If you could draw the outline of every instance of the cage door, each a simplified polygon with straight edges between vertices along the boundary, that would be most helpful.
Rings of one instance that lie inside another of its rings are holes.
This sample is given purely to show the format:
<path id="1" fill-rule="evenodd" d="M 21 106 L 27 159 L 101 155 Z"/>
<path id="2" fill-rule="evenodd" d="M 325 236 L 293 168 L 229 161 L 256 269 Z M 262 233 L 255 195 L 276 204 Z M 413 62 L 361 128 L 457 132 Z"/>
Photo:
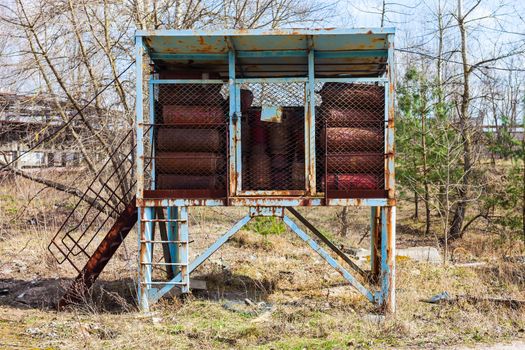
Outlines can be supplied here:
<path id="1" fill-rule="evenodd" d="M 252 82 L 239 85 L 238 96 L 240 96 L 242 116 L 241 121 L 241 183 L 241 195 L 304 195 L 306 190 L 305 177 L 305 144 L 304 140 L 305 126 L 305 82 L 283 82 L 273 83 Z"/>

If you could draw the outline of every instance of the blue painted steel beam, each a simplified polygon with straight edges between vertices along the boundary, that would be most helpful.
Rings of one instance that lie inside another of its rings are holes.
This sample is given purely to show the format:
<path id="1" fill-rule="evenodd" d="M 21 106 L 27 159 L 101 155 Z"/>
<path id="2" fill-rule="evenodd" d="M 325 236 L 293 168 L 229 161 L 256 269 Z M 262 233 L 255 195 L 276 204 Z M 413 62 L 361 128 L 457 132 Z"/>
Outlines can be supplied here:
<path id="1" fill-rule="evenodd" d="M 368 35 L 379 34 L 395 34 L 395 28 L 389 27 L 383 28 L 338 28 L 316 29 L 299 29 L 295 28 L 287 29 L 261 29 L 239 30 L 232 29 L 220 30 L 175 30 L 171 29 L 151 30 L 137 30 L 134 35 L 139 37 L 146 36 L 185 36 L 189 37 L 194 36 L 241 36 L 264 35 L 291 35 L 295 36 L 300 35 L 312 35 L 316 36 L 329 35 L 356 34 L 364 34 Z"/>
<path id="2" fill-rule="evenodd" d="M 331 266 L 335 269 L 354 287 L 371 302 L 375 302 L 376 300 L 375 295 L 365 287 L 356 279 L 343 267 L 333 258 L 320 246 L 300 228 L 287 216 L 285 214 L 283 220 L 288 227 L 295 233 L 327 262 Z"/>
<path id="3" fill-rule="evenodd" d="M 151 172 L 151 180 L 150 189 L 155 191 L 156 187 L 156 167 L 155 162 L 156 158 L 156 149 L 151 145 L 155 145 L 154 138 L 155 132 L 155 128 L 151 126 L 149 133 L 149 142 L 151 149 L 151 160 L 150 164 Z M 155 125 L 155 108 L 154 89 L 154 85 L 150 83 L 148 86 L 148 92 L 149 108 L 149 122 L 151 125 Z"/>
<path id="4" fill-rule="evenodd" d="M 178 225 L 176 221 L 167 222 L 167 237 L 169 241 L 175 241 L 179 240 Z M 180 258 L 178 252 L 178 247 L 177 243 L 170 242 L 168 245 L 171 258 L 171 262 L 175 262 L 176 263 L 180 262 Z M 167 206 L 167 215 L 168 220 L 176 220 L 179 218 L 178 211 L 178 207 Z M 179 272 L 179 267 L 175 265 L 172 266 L 173 275 L 177 275 Z"/>
<path id="5" fill-rule="evenodd" d="M 355 58 L 378 57 L 387 57 L 387 50 L 352 50 L 350 51 L 316 51 L 315 56 L 316 59 L 345 58 Z M 328 62 L 323 64 L 329 64 Z"/>
<path id="6" fill-rule="evenodd" d="M 316 193 L 316 144 L 315 140 L 316 136 L 315 127 L 316 125 L 315 106 L 315 52 L 313 49 L 312 37 L 308 37 L 308 44 L 309 48 L 308 57 L 308 66 L 307 99 L 307 109 L 305 109 L 305 134 L 304 138 L 305 146 L 305 179 L 307 192 L 311 195 Z"/>
<path id="7" fill-rule="evenodd" d="M 378 302 L 391 313 L 395 312 L 395 233 L 396 211 L 396 206 L 391 207 L 381 207 L 381 264 L 381 288 L 378 294 Z"/>
<path id="8" fill-rule="evenodd" d="M 260 216 L 267 217 L 283 217 L 284 213 L 284 208 L 282 207 L 263 207 L 260 206 L 256 207 L 250 207 L 250 214 L 248 214 L 252 217 Z"/>
<path id="9" fill-rule="evenodd" d="M 318 82 L 324 83 L 325 82 L 336 82 L 357 83 L 371 83 L 375 82 L 382 83 L 387 83 L 388 79 L 384 77 L 380 77 L 376 78 L 372 77 L 363 78 L 355 77 L 347 77 L 341 78 L 343 77 L 339 78 L 316 78 L 315 81 Z"/>
<path id="10" fill-rule="evenodd" d="M 180 220 L 178 223 L 178 228 L 179 240 L 184 243 L 180 243 L 176 246 L 179 248 L 178 256 L 179 254 L 180 263 L 179 267 L 180 267 L 181 280 L 182 284 L 181 289 L 182 293 L 189 293 L 190 283 L 190 272 L 188 267 L 189 261 L 189 234 L 188 211 L 188 207 L 184 206 L 180 208 L 179 216 Z"/>
<path id="11" fill-rule="evenodd" d="M 308 199 L 306 204 L 304 199 L 300 198 L 265 198 L 233 197 L 228 200 L 231 206 L 317 206 L 321 206 L 324 200 L 320 197 Z M 208 206 L 212 207 L 221 206 L 225 206 L 229 203 L 223 199 L 187 199 L 165 198 L 157 199 L 144 199 L 140 200 L 138 205 L 145 206 Z M 369 198 L 359 199 L 345 198 L 337 199 L 329 199 L 326 205 L 333 206 L 353 206 L 357 207 L 366 206 L 378 206 L 395 205 L 395 199 L 377 198 Z"/>
<path id="12" fill-rule="evenodd" d="M 250 221 L 251 217 L 250 215 L 247 215 L 240 220 L 228 231 L 223 235 L 216 241 L 204 252 L 188 265 L 188 273 L 193 272 L 197 268 L 205 261 L 214 253 L 245 225 Z M 175 284 L 182 281 L 182 276 L 179 272 L 172 280 L 168 281 L 166 285 L 149 298 L 149 302 L 154 303 L 173 288 Z"/>
<path id="13" fill-rule="evenodd" d="M 216 53 L 196 53 L 192 54 L 188 53 L 151 53 L 150 56 L 152 60 L 177 60 L 182 61 L 186 60 L 207 61 L 228 61 L 228 54 Z M 316 51 L 315 58 L 324 59 L 348 58 L 387 57 L 388 55 L 388 50 L 352 50 L 350 51 Z M 263 51 L 237 51 L 237 58 L 269 58 L 292 57 L 303 57 L 306 59 L 308 56 L 308 50 L 281 50 L 271 51 L 265 50 Z"/>
<path id="14" fill-rule="evenodd" d="M 285 77 L 283 78 L 237 78 L 236 81 L 237 84 L 246 83 L 280 83 L 307 82 L 309 78 L 303 77 Z"/>
<path id="15" fill-rule="evenodd" d="M 143 156 L 144 151 L 143 136 L 143 92 L 143 56 L 144 50 L 143 45 L 143 41 L 141 37 L 137 37 L 135 45 L 136 89 L 136 140 L 137 144 L 136 151 L 136 159 L 135 161 L 136 165 L 137 187 L 136 198 L 139 199 L 143 197 L 144 175 L 144 160 Z"/>
<path id="16" fill-rule="evenodd" d="M 236 85 L 236 71 L 235 67 L 236 61 L 235 52 L 231 50 L 228 53 L 228 73 L 229 95 L 229 133 L 228 131 L 229 159 L 228 175 L 229 191 L 230 195 L 235 195 L 240 191 L 242 183 L 241 168 L 241 158 L 239 158 L 240 140 L 241 135 L 240 130 L 240 124 L 238 116 L 240 112 L 237 108 L 237 99 L 236 97 L 238 88 Z"/>
<path id="17" fill-rule="evenodd" d="M 225 82 L 219 79 L 152 79 L 148 82 L 151 84 L 222 84 Z"/>
<path id="18" fill-rule="evenodd" d="M 153 207 L 139 208 L 138 215 L 139 213 L 139 228 L 138 233 L 139 241 L 139 261 L 138 268 L 139 266 L 138 285 L 138 296 L 140 308 L 144 311 L 149 310 L 150 302 L 150 295 L 155 292 L 151 288 L 152 266 L 151 264 L 152 243 L 146 243 L 152 240 L 152 230 L 153 222 L 151 221 L 153 218 Z"/>
<path id="19" fill-rule="evenodd" d="M 385 131 L 385 152 L 387 156 L 385 178 L 385 187 L 388 191 L 389 198 L 395 198 L 395 171 L 394 154 L 395 150 L 394 137 L 394 119 L 395 115 L 394 110 L 394 98 L 395 100 L 394 91 L 395 77 L 394 46 L 393 35 L 388 35 L 387 39 L 388 47 L 388 64 L 387 73 L 388 83 L 385 87 L 385 120 L 387 129 Z"/>
<path id="20" fill-rule="evenodd" d="M 226 61 L 228 60 L 228 55 L 219 53 L 202 53 L 204 54 L 196 53 L 180 53 L 176 54 L 168 53 L 151 53 L 150 56 L 153 60 L 192 60 L 207 61 L 217 61 L 221 60 Z"/>

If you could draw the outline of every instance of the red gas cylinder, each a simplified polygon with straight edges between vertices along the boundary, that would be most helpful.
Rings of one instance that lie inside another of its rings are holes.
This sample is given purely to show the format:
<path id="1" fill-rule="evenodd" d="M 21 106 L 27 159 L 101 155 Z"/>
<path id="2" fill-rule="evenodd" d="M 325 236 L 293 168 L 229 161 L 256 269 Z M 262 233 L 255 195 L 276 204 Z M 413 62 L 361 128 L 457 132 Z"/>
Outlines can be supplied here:
<path id="1" fill-rule="evenodd" d="M 292 164 L 292 185 L 293 189 L 298 190 L 304 189 L 305 187 L 305 165 L 304 161 L 295 160 Z"/>
<path id="2" fill-rule="evenodd" d="M 156 169 L 158 173 L 168 174 L 191 175 L 210 175 L 216 173 L 225 166 L 224 156 L 214 153 L 186 152 L 158 152 L 155 158 Z"/>
<path id="3" fill-rule="evenodd" d="M 252 109 L 248 112 L 249 117 L 249 121 L 250 129 L 251 136 L 250 141 L 255 144 L 267 144 L 267 129 L 264 124 L 260 119 L 261 115 L 261 111 Z"/>
<path id="4" fill-rule="evenodd" d="M 222 106 L 225 102 L 220 92 L 222 85 L 216 84 L 163 84 L 165 85 L 160 84 L 159 89 L 158 102 L 163 105 L 172 104 L 198 106 Z"/>
<path id="5" fill-rule="evenodd" d="M 182 125 L 184 124 L 211 125 L 224 124 L 228 121 L 227 116 L 222 106 L 194 106 L 178 105 L 172 104 L 174 105 L 164 105 L 162 110 L 163 120 L 164 124 Z"/>
<path id="6" fill-rule="evenodd" d="M 325 133 L 322 133 L 322 138 L 321 142 L 324 144 L 324 137 L 326 134 L 326 140 L 329 152 L 330 150 L 345 151 L 369 151 L 380 152 L 383 147 L 383 129 L 365 128 L 335 127 L 331 128 L 326 128 Z"/>
<path id="7" fill-rule="evenodd" d="M 348 106 L 359 109 L 384 110 L 384 86 L 365 84 L 354 84 L 334 82 L 329 82 L 324 84 L 319 94 L 321 95 L 323 102 L 329 105 Z"/>
<path id="8" fill-rule="evenodd" d="M 273 169 L 282 169 L 287 168 L 290 164 L 290 159 L 289 154 L 285 153 L 278 153 L 276 154 L 272 154 L 271 157 L 271 164 Z"/>
<path id="9" fill-rule="evenodd" d="M 249 169 L 248 171 L 250 180 L 250 187 L 255 190 L 269 190 L 271 186 L 271 164 L 270 157 L 266 153 L 262 152 L 255 152 L 250 155 Z"/>
<path id="10" fill-rule="evenodd" d="M 268 123 L 267 130 L 269 137 L 269 148 L 271 153 L 284 153 L 287 149 L 290 142 L 290 137 L 288 131 L 288 126 L 284 123 Z"/>
<path id="11" fill-rule="evenodd" d="M 379 173 L 384 171 L 385 162 L 383 154 L 369 154 L 360 153 L 356 154 L 327 154 L 327 173 Z"/>
<path id="12" fill-rule="evenodd" d="M 292 181 L 289 170 L 273 170 L 271 175 L 272 177 L 272 189 L 278 190 L 283 189 L 290 189 L 290 184 L 291 186 Z"/>
<path id="13" fill-rule="evenodd" d="M 329 190 L 339 190 L 362 189 L 375 189 L 379 188 L 378 176 L 371 174 L 328 174 L 327 186 Z M 323 187 L 324 185 L 324 176 L 323 178 Z"/>
<path id="14" fill-rule="evenodd" d="M 381 127 L 384 120 L 384 109 L 382 108 L 374 110 L 365 110 L 352 107 L 342 107 L 325 104 L 322 104 L 319 112 L 322 118 L 323 118 L 327 127 L 342 127 L 361 126 L 366 127 L 368 126 L 373 127 Z"/>
<path id="15" fill-rule="evenodd" d="M 221 148 L 221 134 L 219 130 L 209 129 L 186 129 L 162 128 L 158 130 L 157 137 L 157 149 L 161 151 L 172 151 L 195 152 L 220 152 Z"/>
<path id="16" fill-rule="evenodd" d="M 217 176 L 206 176 L 186 175 L 160 174 L 158 174 L 156 184 L 157 189 L 214 189 L 218 188 L 219 181 Z"/>
<path id="17" fill-rule="evenodd" d="M 246 114 L 251 106 L 253 102 L 254 97 L 252 92 L 250 90 L 246 89 L 241 89 L 240 91 L 241 111 L 242 114 Z"/>

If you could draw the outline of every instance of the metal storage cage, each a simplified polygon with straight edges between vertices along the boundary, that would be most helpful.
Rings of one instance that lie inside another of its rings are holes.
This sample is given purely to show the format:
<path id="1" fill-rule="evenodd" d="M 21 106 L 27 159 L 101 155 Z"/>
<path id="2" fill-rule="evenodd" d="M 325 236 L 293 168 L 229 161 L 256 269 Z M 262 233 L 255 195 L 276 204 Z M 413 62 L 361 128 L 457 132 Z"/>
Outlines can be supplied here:
<path id="1" fill-rule="evenodd" d="M 393 28 L 374 29 L 305 29 L 204 31 L 180 30 L 137 31 L 136 36 L 137 87 L 136 118 L 137 158 L 137 205 L 139 209 L 139 242 L 140 248 L 139 303 L 145 309 L 176 285 L 188 293 L 190 286 L 189 274 L 212 254 L 254 216 L 280 216 L 288 226 L 366 297 L 389 311 L 394 311 L 394 258 L 395 242 Z M 371 272 L 363 271 L 295 210 L 294 206 L 366 206 L 371 208 Z M 187 216 L 191 206 L 248 206 L 250 213 L 193 262 L 188 261 L 189 239 Z M 173 278 L 166 281 L 152 281 L 152 267 L 158 263 L 173 270 Z M 327 251 L 288 217 L 287 212 L 291 213 L 327 246 Z M 151 258 L 153 249 L 160 245 L 165 247 L 164 262 L 156 263 Z M 163 240 L 155 240 L 152 234 L 156 225 L 162 226 L 167 233 Z M 331 254 L 341 257 L 344 264 L 333 258 Z M 357 272 L 357 279 L 349 271 Z"/>

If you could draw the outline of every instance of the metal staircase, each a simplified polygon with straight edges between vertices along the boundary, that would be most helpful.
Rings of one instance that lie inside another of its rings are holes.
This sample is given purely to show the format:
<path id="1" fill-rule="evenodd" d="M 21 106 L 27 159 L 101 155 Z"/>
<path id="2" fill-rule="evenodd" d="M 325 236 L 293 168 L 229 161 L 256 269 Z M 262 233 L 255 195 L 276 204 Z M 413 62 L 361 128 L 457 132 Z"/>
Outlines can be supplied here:
<path id="1" fill-rule="evenodd" d="M 94 282 L 137 221 L 137 210 L 135 199 L 132 195 L 135 185 L 133 178 L 135 145 L 131 129 L 114 148 L 113 153 L 109 155 L 69 214 L 48 245 L 48 249 L 59 264 L 67 262 L 77 270 L 78 275 L 58 305 L 63 306 L 69 302 L 80 300 L 84 293 Z M 100 239 L 105 232 L 104 238 Z"/>

